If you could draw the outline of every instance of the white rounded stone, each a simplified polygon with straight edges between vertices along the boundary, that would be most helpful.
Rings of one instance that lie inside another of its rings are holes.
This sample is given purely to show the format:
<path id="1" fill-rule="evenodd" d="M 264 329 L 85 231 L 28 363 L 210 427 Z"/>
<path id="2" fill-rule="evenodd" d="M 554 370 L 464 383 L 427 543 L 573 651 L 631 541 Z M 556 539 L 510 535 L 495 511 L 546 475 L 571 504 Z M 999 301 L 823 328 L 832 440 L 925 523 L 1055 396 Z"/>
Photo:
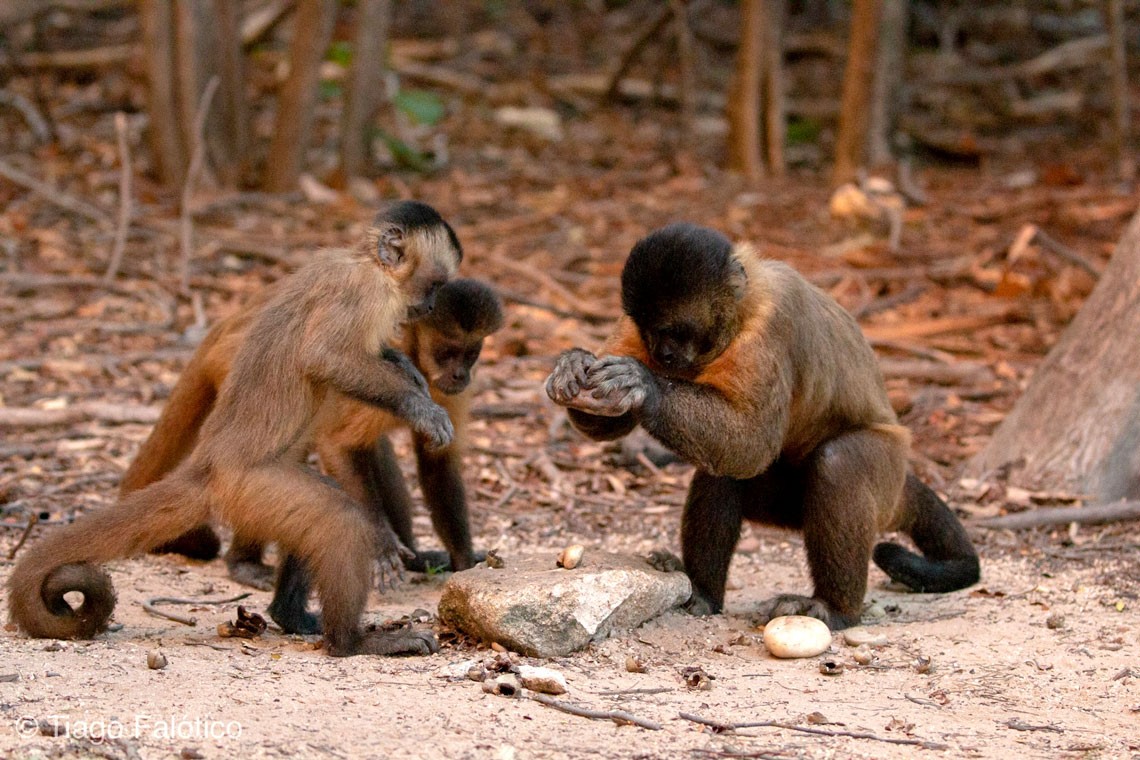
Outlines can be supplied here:
<path id="1" fill-rule="evenodd" d="M 781 616 L 771 620 L 764 628 L 764 645 L 773 656 L 781 658 L 803 658 L 816 656 L 826 651 L 831 643 L 831 633 L 826 624 L 815 618 L 804 616 Z"/>

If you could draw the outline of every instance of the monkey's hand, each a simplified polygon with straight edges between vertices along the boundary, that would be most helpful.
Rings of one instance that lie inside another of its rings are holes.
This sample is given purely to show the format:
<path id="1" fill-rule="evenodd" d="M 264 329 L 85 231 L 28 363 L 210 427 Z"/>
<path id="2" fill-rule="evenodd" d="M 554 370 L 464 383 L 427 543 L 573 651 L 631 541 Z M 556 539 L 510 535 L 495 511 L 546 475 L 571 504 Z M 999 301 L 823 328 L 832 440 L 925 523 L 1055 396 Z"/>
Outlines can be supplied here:
<path id="1" fill-rule="evenodd" d="M 587 375 L 590 368 L 597 360 L 594 354 L 586 350 L 575 348 L 562 353 L 556 361 L 554 369 L 547 380 L 545 386 L 548 396 L 556 403 L 563 406 L 570 405 L 587 385 Z"/>
<path id="2" fill-rule="evenodd" d="M 378 562 L 377 582 L 380 592 L 389 589 L 393 589 L 404 580 L 405 562 L 415 558 L 416 554 L 402 543 L 385 521 L 385 525 L 376 530 L 376 555 Z"/>
<path id="3" fill-rule="evenodd" d="M 410 381 L 425 395 L 430 396 L 430 392 L 427 380 L 407 355 L 400 351 L 390 347 L 385 347 L 381 353 L 381 359 L 392 364 L 407 376 Z"/>
<path id="4" fill-rule="evenodd" d="M 409 423 L 413 432 L 429 452 L 445 448 L 452 443 L 455 433 L 453 423 L 446 409 L 429 399 L 423 400 L 418 399 L 407 405 L 412 408 L 406 413 L 402 415 Z"/>
<path id="5" fill-rule="evenodd" d="M 606 356 L 594 361 L 587 374 L 585 389 L 590 392 L 580 394 L 567 406 L 600 416 L 617 417 L 633 412 L 640 412 L 645 403 L 658 393 L 656 379 L 646 366 L 632 357 L 620 356 Z"/>

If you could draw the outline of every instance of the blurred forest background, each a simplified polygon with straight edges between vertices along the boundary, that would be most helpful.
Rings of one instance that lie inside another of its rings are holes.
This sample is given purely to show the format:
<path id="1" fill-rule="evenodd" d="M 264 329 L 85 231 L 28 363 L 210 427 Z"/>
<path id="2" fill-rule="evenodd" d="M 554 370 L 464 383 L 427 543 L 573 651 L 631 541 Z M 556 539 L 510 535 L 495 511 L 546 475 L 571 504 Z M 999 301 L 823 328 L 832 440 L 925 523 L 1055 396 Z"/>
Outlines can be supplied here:
<path id="1" fill-rule="evenodd" d="M 630 245 L 654 226 L 682 218 L 713 226 L 797 267 L 854 313 L 880 355 L 894 406 L 916 433 L 915 467 L 972 515 L 1140 496 L 1140 368 L 1122 337 L 1140 332 L 1140 231 L 1124 233 L 1135 206 L 1132 110 L 1140 68 L 1140 2 L 888 0 L 572 0 L 137 0 L 5 0 L 0 6 L 0 342 L 3 525 L 23 529 L 34 499 L 40 519 L 110 497 L 114 484 L 204 328 L 320 247 L 350 241 L 382 198 L 416 197 L 436 206 L 454 224 L 466 248 L 465 273 L 493 281 L 510 305 L 510 321 L 484 354 L 476 493 L 486 513 L 576 502 L 585 527 L 602 528 L 647 513 L 610 514 L 615 503 L 678 504 L 679 490 L 643 471 L 644 458 L 617 451 L 633 469 L 618 476 L 581 468 L 562 448 L 569 437 L 538 388 L 555 353 L 572 345 L 596 346 L 618 313 L 616 278 Z M 986 445 L 1023 393 L 1029 413 L 1009 415 L 997 453 Z M 1042 396 L 1033 397 L 1033 370 L 1051 367 Z M 578 457 L 602 454 L 602 447 L 577 441 Z"/>

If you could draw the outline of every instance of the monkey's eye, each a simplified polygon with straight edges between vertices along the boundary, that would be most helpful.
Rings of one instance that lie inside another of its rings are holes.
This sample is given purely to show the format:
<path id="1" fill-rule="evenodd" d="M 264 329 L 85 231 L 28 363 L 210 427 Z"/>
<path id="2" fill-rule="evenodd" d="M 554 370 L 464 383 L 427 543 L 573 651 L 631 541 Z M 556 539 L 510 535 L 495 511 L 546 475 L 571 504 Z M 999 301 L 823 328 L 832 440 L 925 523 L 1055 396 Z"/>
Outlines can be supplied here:
<path id="1" fill-rule="evenodd" d="M 466 365 L 471 366 L 477 361 L 481 352 L 481 344 L 468 348 L 463 354 L 463 360 Z"/>

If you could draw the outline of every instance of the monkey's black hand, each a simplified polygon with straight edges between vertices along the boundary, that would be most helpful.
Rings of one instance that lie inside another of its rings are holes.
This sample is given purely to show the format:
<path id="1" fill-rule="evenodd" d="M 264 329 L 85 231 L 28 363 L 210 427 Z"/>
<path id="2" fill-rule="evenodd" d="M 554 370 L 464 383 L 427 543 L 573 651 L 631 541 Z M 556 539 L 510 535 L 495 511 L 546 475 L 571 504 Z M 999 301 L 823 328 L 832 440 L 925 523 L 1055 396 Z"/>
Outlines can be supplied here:
<path id="1" fill-rule="evenodd" d="M 390 347 L 385 347 L 381 353 L 381 359 L 394 365 L 410 379 L 416 387 L 426 395 L 430 396 L 429 386 L 423 375 L 407 355 L 400 351 Z"/>
<path id="2" fill-rule="evenodd" d="M 636 359 L 623 356 L 606 356 L 597 360 L 588 371 L 586 389 L 590 392 L 581 394 L 571 406 L 593 414 L 616 417 L 640 410 L 647 401 L 657 393 L 656 380 L 648 368 Z"/>
<path id="3" fill-rule="evenodd" d="M 417 555 L 400 541 L 390 527 L 385 526 L 377 531 L 376 548 L 376 554 L 378 562 L 378 586 L 381 591 L 387 589 L 394 589 L 396 585 L 404 580 L 405 561 L 412 559 Z"/>
<path id="4" fill-rule="evenodd" d="M 567 406 L 578 397 L 580 392 L 586 387 L 588 370 L 598 360 L 593 353 L 576 348 L 563 352 L 557 359 L 554 369 L 548 378 L 545 387 L 548 395 L 556 404 Z"/>

